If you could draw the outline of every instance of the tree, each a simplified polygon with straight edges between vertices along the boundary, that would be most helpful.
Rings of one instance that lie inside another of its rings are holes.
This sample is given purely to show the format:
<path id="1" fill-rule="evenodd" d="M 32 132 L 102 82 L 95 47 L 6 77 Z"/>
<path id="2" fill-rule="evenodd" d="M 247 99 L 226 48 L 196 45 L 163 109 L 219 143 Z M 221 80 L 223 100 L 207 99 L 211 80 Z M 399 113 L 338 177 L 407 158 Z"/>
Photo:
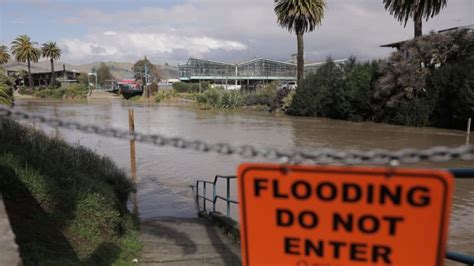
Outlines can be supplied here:
<path id="1" fill-rule="evenodd" d="M 145 66 L 146 64 L 146 69 L 148 73 L 148 82 L 158 82 L 160 79 L 160 75 L 161 77 L 159 70 L 156 65 L 152 64 L 146 57 L 144 59 L 140 59 L 133 65 L 132 69 L 134 72 L 135 80 L 140 81 L 141 81 L 141 83 L 146 85 L 146 81 L 147 81 L 145 74 Z M 144 96 L 147 97 L 151 96 L 151 94 L 148 88 L 148 86 L 145 86 Z"/>
<path id="2" fill-rule="evenodd" d="M 295 32 L 297 37 L 297 85 L 301 86 L 304 75 L 304 42 L 303 37 L 304 33 L 313 31 L 315 27 L 321 24 L 321 21 L 324 15 L 324 10 L 326 6 L 326 0 L 275 0 L 274 12 L 276 13 L 278 23 L 279 23 L 282 28 L 286 28 L 290 32 Z"/>
<path id="3" fill-rule="evenodd" d="M 320 67 L 314 74 L 310 74 L 302 83 L 301 87 L 297 88 L 296 93 L 290 106 L 286 113 L 291 115 L 306 116 L 319 116 L 339 119 L 343 119 L 343 114 L 348 108 L 347 98 L 342 95 L 344 89 L 343 72 L 340 67 L 333 62 L 331 58 L 328 58 L 327 62 Z"/>
<path id="4" fill-rule="evenodd" d="M 115 79 L 111 72 L 110 67 L 104 63 L 102 61 L 99 66 L 97 70 L 97 81 L 101 86 L 105 84 L 106 82 L 106 81 Z"/>
<path id="5" fill-rule="evenodd" d="M 12 52 L 18 62 L 27 62 L 28 66 L 29 87 L 31 88 L 33 85 L 33 81 L 31 73 L 31 62 L 38 62 L 41 55 L 41 50 L 36 47 L 37 43 L 31 41 L 30 37 L 26 35 L 19 35 L 12 43 Z"/>
<path id="6" fill-rule="evenodd" d="M 0 45 L 0 65 L 3 64 L 7 63 L 10 58 L 10 53 L 9 55 L 7 46 L 3 45 Z"/>
<path id="7" fill-rule="evenodd" d="M 77 79 L 80 84 L 84 84 L 88 86 L 89 86 L 89 80 L 88 73 L 84 72 L 82 72 L 78 75 Z"/>
<path id="8" fill-rule="evenodd" d="M 58 46 L 57 48 L 56 42 L 48 41 L 50 42 L 43 43 L 41 48 L 42 56 L 50 59 L 51 69 L 51 81 L 50 83 L 54 88 L 56 79 L 55 75 L 54 66 L 54 60 L 59 60 L 61 56 L 62 51 Z"/>
<path id="9" fill-rule="evenodd" d="M 6 105 L 8 106 L 12 106 L 14 101 L 13 90 L 13 89 L 15 82 L 13 78 L 8 77 L 0 71 L 0 104 Z"/>
<path id="10" fill-rule="evenodd" d="M 383 0 L 384 6 L 385 4 L 385 9 L 399 21 L 404 24 L 404 28 L 411 17 L 414 22 L 414 34 L 415 38 L 422 36 L 422 21 L 424 17 L 426 21 L 429 19 L 440 13 L 441 9 L 447 6 L 447 0 Z"/>

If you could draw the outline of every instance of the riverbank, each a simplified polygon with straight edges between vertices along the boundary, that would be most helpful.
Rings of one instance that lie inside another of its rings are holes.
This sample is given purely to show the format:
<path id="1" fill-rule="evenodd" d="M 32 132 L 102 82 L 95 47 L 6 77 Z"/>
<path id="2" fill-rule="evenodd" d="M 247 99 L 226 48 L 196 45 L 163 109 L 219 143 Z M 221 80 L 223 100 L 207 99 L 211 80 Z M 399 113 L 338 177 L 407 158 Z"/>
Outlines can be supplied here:
<path id="1" fill-rule="evenodd" d="M 140 250 L 138 218 L 127 210 L 127 201 L 134 189 L 134 185 L 129 181 L 125 173 L 119 169 L 110 159 L 97 155 L 87 148 L 75 145 L 71 146 L 62 140 L 50 137 L 36 130 L 26 127 L 7 119 L 0 119 L 0 171 L 2 178 L 0 182 L 0 189 L 3 196 L 24 265 L 36 265 L 41 264 L 58 265 L 129 265 L 138 255 Z"/>

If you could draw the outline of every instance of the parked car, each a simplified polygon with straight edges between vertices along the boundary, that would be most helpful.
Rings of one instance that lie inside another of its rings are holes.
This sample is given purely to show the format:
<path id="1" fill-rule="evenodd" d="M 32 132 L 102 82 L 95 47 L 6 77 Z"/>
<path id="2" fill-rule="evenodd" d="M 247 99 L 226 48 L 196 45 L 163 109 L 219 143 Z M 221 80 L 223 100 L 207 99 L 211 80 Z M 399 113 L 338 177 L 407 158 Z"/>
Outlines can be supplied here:
<path id="1" fill-rule="evenodd" d="M 286 88 L 292 90 L 296 90 L 297 86 L 296 82 L 295 81 L 291 81 L 289 82 L 282 83 L 279 85 L 279 89 L 284 89 Z"/>

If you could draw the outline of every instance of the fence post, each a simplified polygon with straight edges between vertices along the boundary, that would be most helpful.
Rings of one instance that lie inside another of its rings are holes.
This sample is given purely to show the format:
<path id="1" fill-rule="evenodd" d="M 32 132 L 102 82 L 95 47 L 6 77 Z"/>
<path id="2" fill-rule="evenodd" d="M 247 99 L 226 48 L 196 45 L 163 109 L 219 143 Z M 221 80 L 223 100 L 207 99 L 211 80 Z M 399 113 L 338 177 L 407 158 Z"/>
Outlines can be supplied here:
<path id="1" fill-rule="evenodd" d="M 198 202 L 199 198 L 199 181 L 196 181 L 196 199 Z"/>
<path id="2" fill-rule="evenodd" d="M 216 206 L 215 208 L 216 202 L 216 183 L 213 183 L 213 194 L 212 198 L 213 202 L 213 212 L 217 211 L 216 210 Z"/>
<path id="3" fill-rule="evenodd" d="M 206 182 L 204 182 L 204 186 L 203 191 L 204 195 L 203 196 L 203 209 L 205 213 L 206 211 L 206 203 L 207 199 L 206 201 L 207 196 L 206 191 Z"/>
<path id="4" fill-rule="evenodd" d="M 230 217 L 230 180 L 227 176 L 227 191 L 226 195 L 227 211 L 227 217 Z"/>
<path id="5" fill-rule="evenodd" d="M 131 138 L 130 143 L 130 156 L 131 170 L 131 174 L 132 180 L 134 184 L 137 184 L 138 179 L 137 175 L 136 158 L 135 140 Z M 130 108 L 128 110 L 129 126 L 129 130 L 130 134 L 134 134 L 135 130 L 134 117 L 134 110 Z M 138 214 L 138 201 L 137 194 L 133 192 L 131 196 L 133 208 L 132 212 L 135 214 Z"/>
<path id="6" fill-rule="evenodd" d="M 131 170 L 131 174 L 134 182 L 136 182 L 137 177 L 136 160 L 135 141 L 136 140 L 132 139 L 130 141 L 130 150 Z M 128 110 L 129 122 L 129 129 L 131 135 L 135 132 L 134 117 L 134 112 L 133 108 Z"/>
<path id="7" fill-rule="evenodd" d="M 472 119 L 470 117 L 468 120 L 467 130 L 466 141 L 466 145 L 469 145 L 470 143 L 470 139 L 471 127 L 471 123 Z"/>
<path id="8" fill-rule="evenodd" d="M 467 131 L 467 135 L 469 136 L 471 132 L 471 120 L 473 119 L 469 118 L 468 121 Z"/>

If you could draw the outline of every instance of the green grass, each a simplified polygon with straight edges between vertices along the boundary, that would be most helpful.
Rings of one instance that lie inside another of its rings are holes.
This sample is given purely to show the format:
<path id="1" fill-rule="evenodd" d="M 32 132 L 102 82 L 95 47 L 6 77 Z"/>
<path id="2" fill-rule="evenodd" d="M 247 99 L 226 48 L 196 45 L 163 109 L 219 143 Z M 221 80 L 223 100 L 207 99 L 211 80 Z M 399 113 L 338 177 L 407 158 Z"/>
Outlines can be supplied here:
<path id="1" fill-rule="evenodd" d="M 7 180 L 2 178 L 0 187 L 3 193 L 7 193 L 10 205 L 7 209 L 10 215 L 14 215 L 16 219 L 12 226 L 17 237 L 24 265 L 131 265 L 133 259 L 137 257 L 140 250 L 138 219 L 127 210 L 126 203 L 135 188 L 124 172 L 118 168 L 109 158 L 102 157 L 83 147 L 70 145 L 61 140 L 48 137 L 44 134 L 7 119 L 0 119 L 0 166 L 1 176 L 8 176 Z"/>

